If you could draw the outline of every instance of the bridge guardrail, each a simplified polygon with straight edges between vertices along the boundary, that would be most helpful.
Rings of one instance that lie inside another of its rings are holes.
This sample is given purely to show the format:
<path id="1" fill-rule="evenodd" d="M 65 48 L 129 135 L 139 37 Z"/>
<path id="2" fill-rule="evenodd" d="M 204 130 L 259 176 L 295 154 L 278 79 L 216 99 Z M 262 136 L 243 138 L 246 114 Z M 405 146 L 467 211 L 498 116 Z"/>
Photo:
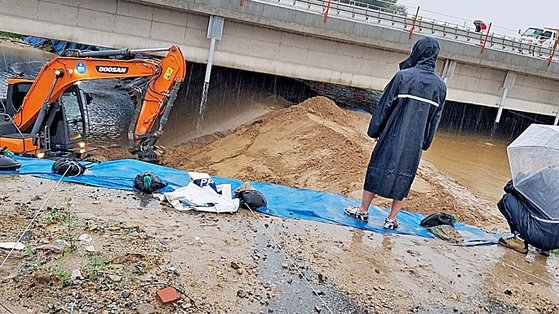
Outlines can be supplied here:
<path id="1" fill-rule="evenodd" d="M 252 1 L 268 3 L 319 14 L 325 16 L 325 23 L 327 18 L 339 18 L 367 24 L 374 24 L 410 32 L 410 34 L 422 34 L 462 43 L 476 45 L 482 49 L 489 49 L 529 56 L 542 59 L 550 59 L 554 52 L 552 47 L 522 43 L 516 38 L 494 33 L 476 32 L 471 28 L 448 22 L 432 19 L 418 18 L 396 14 L 382 8 L 369 4 L 357 1 L 345 0 L 331 0 L 329 5 L 327 0 L 250 0 Z M 550 62 L 557 62 L 555 56 Z"/>

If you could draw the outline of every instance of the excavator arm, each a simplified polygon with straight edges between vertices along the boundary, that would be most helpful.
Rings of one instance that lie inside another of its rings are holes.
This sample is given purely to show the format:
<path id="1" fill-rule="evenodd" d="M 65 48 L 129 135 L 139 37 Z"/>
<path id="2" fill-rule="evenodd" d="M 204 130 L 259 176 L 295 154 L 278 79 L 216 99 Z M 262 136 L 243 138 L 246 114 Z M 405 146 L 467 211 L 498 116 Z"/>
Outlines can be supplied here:
<path id="1" fill-rule="evenodd" d="M 45 65 L 38 74 L 25 96 L 21 105 L 12 119 L 20 131 L 32 135 L 34 145 L 39 145 L 44 139 L 44 126 L 48 118 L 50 107 L 56 104 L 66 90 L 76 83 L 86 80 L 90 80 L 114 78 L 130 78 L 145 77 L 148 81 L 136 107 L 136 111 L 129 130 L 129 150 L 137 155 L 142 159 L 154 159 L 153 152 L 153 147 L 157 139 L 161 134 L 181 83 L 184 79 L 186 72 L 186 64 L 181 51 L 176 45 L 166 49 L 124 50 L 116 50 L 85 52 L 72 52 L 71 56 L 56 57 Z M 131 56 L 136 53 L 160 52 L 167 51 L 166 55 L 163 59 L 151 58 L 117 59 L 106 57 L 125 56 Z M 39 147 L 49 150 L 45 143 Z"/>

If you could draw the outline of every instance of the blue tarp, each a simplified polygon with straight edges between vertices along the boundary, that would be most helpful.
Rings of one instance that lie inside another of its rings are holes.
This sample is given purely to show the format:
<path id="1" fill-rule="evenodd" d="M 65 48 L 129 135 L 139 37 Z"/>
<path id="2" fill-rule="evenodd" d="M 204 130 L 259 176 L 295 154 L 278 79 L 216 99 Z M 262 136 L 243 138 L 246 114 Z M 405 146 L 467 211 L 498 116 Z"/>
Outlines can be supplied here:
<path id="1" fill-rule="evenodd" d="M 42 46 L 46 44 L 50 44 L 55 52 L 60 55 L 62 53 L 66 50 L 71 50 L 94 51 L 102 50 L 107 49 L 102 47 L 90 45 L 71 42 L 49 39 L 42 38 L 29 36 L 24 38 L 24 41 L 30 44 L 34 47 L 38 47 Z"/>
<path id="2" fill-rule="evenodd" d="M 357 206 L 360 201 L 340 195 L 261 182 L 250 182 L 253 187 L 264 194 L 268 202 L 268 208 L 259 208 L 258 211 L 269 215 L 287 218 L 301 219 L 336 224 L 370 231 L 378 233 L 395 233 L 434 238 L 425 228 L 419 226 L 419 222 L 425 217 L 421 214 L 401 211 L 398 216 L 401 226 L 398 230 L 388 230 L 383 228 L 382 224 L 388 213 L 388 209 L 371 205 L 369 213 L 369 222 L 365 223 L 346 216 L 342 210 L 347 206 Z M 134 190 L 133 182 L 136 175 L 145 171 L 150 171 L 158 176 L 169 185 L 160 192 L 167 192 L 186 185 L 191 181 L 187 172 L 171 168 L 130 159 L 125 159 L 98 163 L 83 163 L 88 169 L 84 175 L 64 178 L 63 181 L 83 184 L 100 187 L 127 190 Z M 52 173 L 51 169 L 53 161 L 30 158 L 14 157 L 22 166 L 18 172 L 0 172 L 6 174 L 14 173 L 34 175 L 38 177 L 59 180 L 60 176 Z M 497 243 L 498 235 L 486 232 L 462 223 L 456 223 L 455 228 L 464 238 L 467 245 L 491 244 Z M 236 179 L 217 177 L 213 177 L 217 184 L 231 184 L 233 190 L 241 185 L 242 181 Z"/>

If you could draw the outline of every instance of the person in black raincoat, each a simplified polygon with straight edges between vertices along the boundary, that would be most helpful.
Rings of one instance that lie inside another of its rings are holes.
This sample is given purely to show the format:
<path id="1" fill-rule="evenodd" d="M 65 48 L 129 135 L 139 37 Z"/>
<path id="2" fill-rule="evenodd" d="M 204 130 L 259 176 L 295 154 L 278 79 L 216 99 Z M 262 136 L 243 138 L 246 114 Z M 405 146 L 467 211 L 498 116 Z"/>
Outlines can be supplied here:
<path id="1" fill-rule="evenodd" d="M 400 64 L 400 69 L 386 86 L 378 104 L 373 111 L 367 134 L 376 141 L 366 173 L 363 193 L 360 207 L 347 207 L 344 212 L 350 216 L 364 221 L 368 219 L 368 209 L 374 197 L 379 195 L 393 200 L 390 213 L 385 221 L 384 227 L 390 229 L 398 228 L 397 214 L 403 207 L 416 173 L 423 150 L 427 150 L 430 146 L 439 124 L 446 97 L 446 85 L 443 81 L 435 72 L 435 66 L 438 54 L 440 50 L 438 41 L 431 37 L 426 37 L 416 42 L 409 57 Z"/>

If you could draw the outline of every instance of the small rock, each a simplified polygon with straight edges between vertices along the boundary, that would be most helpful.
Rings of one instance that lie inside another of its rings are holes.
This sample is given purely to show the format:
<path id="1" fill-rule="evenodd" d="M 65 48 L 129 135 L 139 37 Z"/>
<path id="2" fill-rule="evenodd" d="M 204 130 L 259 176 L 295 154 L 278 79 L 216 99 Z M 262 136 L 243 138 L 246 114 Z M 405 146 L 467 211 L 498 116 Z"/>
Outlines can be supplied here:
<path id="1" fill-rule="evenodd" d="M 139 274 L 143 273 L 143 267 L 140 265 L 134 265 L 131 270 L 133 274 Z"/>
<path id="2" fill-rule="evenodd" d="M 512 290 L 508 288 L 504 290 L 504 293 L 507 295 L 512 295 Z"/>
<path id="3" fill-rule="evenodd" d="M 170 267 L 168 270 L 168 273 L 173 275 L 180 276 L 180 272 L 174 267 Z"/>
<path id="4" fill-rule="evenodd" d="M 154 314 L 155 312 L 155 307 L 150 304 L 146 304 L 145 303 L 138 305 L 136 308 L 137 313 L 140 314 Z"/>
<path id="5" fill-rule="evenodd" d="M 240 268 L 236 270 L 237 274 L 242 275 L 244 272 L 242 268 Z"/>
<path id="6" fill-rule="evenodd" d="M 84 249 L 88 252 L 96 252 L 96 250 L 94 246 L 92 245 L 88 245 L 90 246 L 85 246 Z"/>
<path id="7" fill-rule="evenodd" d="M 27 242 L 31 239 L 32 235 L 32 232 L 29 230 L 27 230 L 21 237 L 21 242 L 27 243 L 25 242 Z"/>
<path id="8" fill-rule="evenodd" d="M 320 313 L 322 309 L 317 305 L 316 304 L 314 308 L 316 312 Z"/>
<path id="9" fill-rule="evenodd" d="M 324 282 L 326 280 L 326 276 L 324 274 L 320 273 L 319 272 L 318 277 L 319 282 Z"/>
<path id="10" fill-rule="evenodd" d="M 108 275 L 109 279 L 113 282 L 120 282 L 122 279 L 122 277 L 118 275 Z"/>
<path id="11" fill-rule="evenodd" d="M 421 254 L 418 252 L 410 249 L 409 248 L 406 252 L 412 256 L 415 257 L 419 256 Z"/>
<path id="12" fill-rule="evenodd" d="M 71 279 L 74 280 L 79 279 L 81 279 L 79 280 L 84 279 L 79 269 L 74 269 L 73 271 L 72 269 Z"/>
<path id="13" fill-rule="evenodd" d="M 236 270 L 240 269 L 240 267 L 236 262 L 232 261 L 230 265 L 231 267 L 232 268 Z"/>
<path id="14" fill-rule="evenodd" d="M 92 238 L 87 234 L 82 234 L 78 237 L 78 241 L 79 240 L 83 242 L 91 242 Z"/>
<path id="15" fill-rule="evenodd" d="M 41 197 L 38 195 L 36 195 L 32 197 L 31 200 L 32 201 L 36 201 L 41 200 Z"/>
<path id="16" fill-rule="evenodd" d="M 246 291 L 242 289 L 239 289 L 237 292 L 237 296 L 241 298 L 245 298 L 247 295 Z"/>

